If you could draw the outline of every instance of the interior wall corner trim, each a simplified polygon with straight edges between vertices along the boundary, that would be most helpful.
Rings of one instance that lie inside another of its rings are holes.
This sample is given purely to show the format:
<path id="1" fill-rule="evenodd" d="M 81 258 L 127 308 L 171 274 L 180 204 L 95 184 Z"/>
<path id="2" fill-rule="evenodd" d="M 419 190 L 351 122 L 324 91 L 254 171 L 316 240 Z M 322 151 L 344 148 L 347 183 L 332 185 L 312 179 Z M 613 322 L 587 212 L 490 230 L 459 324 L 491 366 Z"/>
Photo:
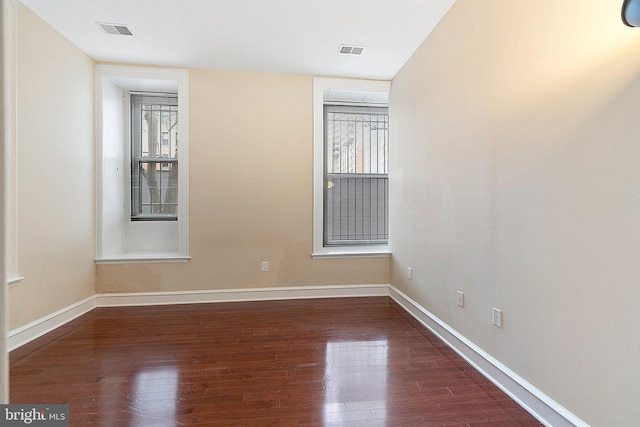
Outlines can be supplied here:
<path id="1" fill-rule="evenodd" d="M 92 310 L 96 307 L 96 294 L 72 304 L 20 327 L 10 330 L 8 334 L 8 352 L 12 351 L 30 342 Z"/>
<path id="2" fill-rule="evenodd" d="M 475 344 L 394 286 L 389 285 L 389 296 L 418 321 L 441 339 L 482 374 L 543 424 L 550 427 L 589 427 L 589 425 L 571 412 Z"/>

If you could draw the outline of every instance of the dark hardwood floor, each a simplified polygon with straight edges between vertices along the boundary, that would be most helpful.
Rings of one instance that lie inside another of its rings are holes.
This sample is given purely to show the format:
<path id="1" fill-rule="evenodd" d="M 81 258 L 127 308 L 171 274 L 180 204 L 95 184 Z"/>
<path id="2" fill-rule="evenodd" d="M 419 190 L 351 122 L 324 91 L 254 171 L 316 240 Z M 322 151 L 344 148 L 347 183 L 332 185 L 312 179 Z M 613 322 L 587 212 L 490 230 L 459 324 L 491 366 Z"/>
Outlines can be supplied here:
<path id="1" fill-rule="evenodd" d="M 99 308 L 10 353 L 11 403 L 70 403 L 71 425 L 133 426 L 216 425 L 251 426 L 449 426 L 461 427 L 540 426 L 537 421 L 387 297 L 377 297 L 114 308 Z"/>

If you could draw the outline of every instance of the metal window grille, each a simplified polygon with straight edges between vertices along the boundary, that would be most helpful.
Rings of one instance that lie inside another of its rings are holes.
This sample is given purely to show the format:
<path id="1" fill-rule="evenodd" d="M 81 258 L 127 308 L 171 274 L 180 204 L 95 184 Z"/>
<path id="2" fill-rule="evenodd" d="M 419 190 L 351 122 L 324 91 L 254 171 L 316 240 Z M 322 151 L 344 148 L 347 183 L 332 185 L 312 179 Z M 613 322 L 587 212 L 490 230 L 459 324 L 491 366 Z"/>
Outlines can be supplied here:
<path id="1" fill-rule="evenodd" d="M 368 107 L 325 105 L 325 133 L 324 246 L 359 244 L 379 244 L 388 242 L 388 166 L 389 122 L 388 109 L 384 107 Z"/>
<path id="2" fill-rule="evenodd" d="M 177 155 L 178 133 L 178 107 L 176 95 L 156 94 L 131 94 L 131 110 L 132 114 L 131 129 L 131 219 L 136 220 L 177 220 L 178 176 L 178 159 Z"/>

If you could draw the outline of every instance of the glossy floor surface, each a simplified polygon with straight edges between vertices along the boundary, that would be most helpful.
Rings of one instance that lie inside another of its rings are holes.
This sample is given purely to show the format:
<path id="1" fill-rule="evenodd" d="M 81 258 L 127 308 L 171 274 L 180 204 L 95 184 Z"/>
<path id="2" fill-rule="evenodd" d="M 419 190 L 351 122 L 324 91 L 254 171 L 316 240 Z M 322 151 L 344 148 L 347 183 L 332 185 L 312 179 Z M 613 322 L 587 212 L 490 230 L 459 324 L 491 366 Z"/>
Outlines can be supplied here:
<path id="1" fill-rule="evenodd" d="M 70 403 L 71 425 L 133 426 L 216 425 L 251 426 L 492 426 L 536 426 L 540 424 L 387 297 L 377 297 L 115 308 L 100 308 L 11 353 L 11 403 Z"/>

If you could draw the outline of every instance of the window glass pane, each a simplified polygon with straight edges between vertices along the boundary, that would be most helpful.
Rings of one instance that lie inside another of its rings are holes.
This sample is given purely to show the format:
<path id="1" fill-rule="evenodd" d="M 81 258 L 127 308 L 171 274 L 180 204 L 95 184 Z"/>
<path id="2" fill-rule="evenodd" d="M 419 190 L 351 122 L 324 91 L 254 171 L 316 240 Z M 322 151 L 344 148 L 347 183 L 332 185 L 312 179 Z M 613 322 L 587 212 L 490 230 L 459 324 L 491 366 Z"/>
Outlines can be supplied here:
<path id="1" fill-rule="evenodd" d="M 177 138 L 178 134 L 177 109 L 177 105 L 165 105 L 141 104 L 140 109 L 140 116 L 139 120 L 141 124 L 141 152 L 143 157 L 153 157 L 176 158 L 177 154 Z"/>
<path id="2" fill-rule="evenodd" d="M 387 108 L 373 107 L 333 106 L 325 105 L 325 153 L 324 246 L 352 244 L 375 244 L 386 243 L 388 238 L 388 223 L 387 219 L 388 205 L 388 114 Z"/>
<path id="3" fill-rule="evenodd" d="M 178 167 L 177 148 L 179 131 L 177 97 L 165 95 L 142 94 L 144 95 L 131 95 L 132 113 L 132 183 L 131 194 L 132 201 L 131 216 L 137 219 L 175 218 L 177 214 L 177 201 Z"/>
<path id="4" fill-rule="evenodd" d="M 145 161 L 141 161 L 139 169 L 140 195 L 139 214 L 150 214 L 177 215 L 177 187 L 178 163 L 164 163 Z"/>

